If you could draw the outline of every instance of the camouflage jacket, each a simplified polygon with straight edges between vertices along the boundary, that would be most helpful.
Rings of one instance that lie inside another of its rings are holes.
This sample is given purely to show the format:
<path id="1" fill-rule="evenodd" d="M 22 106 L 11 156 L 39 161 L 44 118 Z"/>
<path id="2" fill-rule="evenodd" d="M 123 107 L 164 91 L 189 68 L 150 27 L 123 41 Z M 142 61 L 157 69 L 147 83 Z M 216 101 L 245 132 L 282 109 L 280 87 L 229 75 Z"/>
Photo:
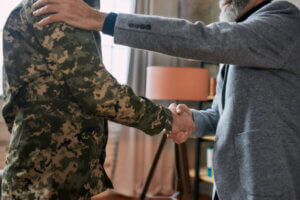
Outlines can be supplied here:
<path id="1" fill-rule="evenodd" d="M 4 98 L 3 116 L 11 133 L 11 140 L 5 165 L 2 187 L 2 200 L 13 199 L 88 199 L 92 196 L 112 187 L 112 185 L 103 168 L 107 138 L 107 120 L 111 120 L 119 123 L 137 128 L 151 135 L 160 133 L 163 128 L 172 129 L 172 115 L 169 110 L 153 103 L 145 98 L 136 96 L 130 87 L 118 83 L 102 64 L 99 33 L 77 29 L 62 23 L 57 23 L 43 27 L 38 26 L 37 22 L 42 18 L 32 16 L 33 9 L 32 5 L 35 0 L 25 0 L 13 10 L 8 19 L 4 28 L 4 61 L 3 76 Z M 96 0 L 91 0 L 86 2 L 95 7 L 100 6 Z"/>

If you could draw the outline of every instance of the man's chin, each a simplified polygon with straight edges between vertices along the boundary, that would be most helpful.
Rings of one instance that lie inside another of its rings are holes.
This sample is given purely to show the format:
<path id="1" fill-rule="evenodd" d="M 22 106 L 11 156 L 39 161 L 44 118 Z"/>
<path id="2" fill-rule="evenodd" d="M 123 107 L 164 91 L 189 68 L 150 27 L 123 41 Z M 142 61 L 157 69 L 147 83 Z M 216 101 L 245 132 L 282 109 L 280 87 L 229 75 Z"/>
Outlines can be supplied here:
<path id="1" fill-rule="evenodd" d="M 229 4 L 224 4 L 224 6 L 222 6 L 221 11 L 219 18 L 219 21 L 224 22 L 232 22 L 236 21 L 237 17 L 239 16 L 239 12 L 238 11 L 233 5 Z"/>
<path id="2" fill-rule="evenodd" d="M 219 4 L 221 11 L 219 19 L 224 22 L 232 22 L 236 21 L 238 17 L 243 11 L 247 6 L 249 4 L 250 0 L 220 0 L 219 3 Z"/>

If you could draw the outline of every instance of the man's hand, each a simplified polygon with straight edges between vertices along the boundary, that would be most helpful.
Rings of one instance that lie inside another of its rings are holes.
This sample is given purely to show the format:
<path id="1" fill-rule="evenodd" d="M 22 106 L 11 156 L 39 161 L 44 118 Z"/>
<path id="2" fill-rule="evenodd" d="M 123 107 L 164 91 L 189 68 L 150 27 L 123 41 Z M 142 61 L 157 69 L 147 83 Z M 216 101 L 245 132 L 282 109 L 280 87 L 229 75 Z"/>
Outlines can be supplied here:
<path id="1" fill-rule="evenodd" d="M 171 138 L 174 142 L 179 144 L 185 142 L 191 134 L 194 129 L 195 129 L 195 125 L 193 121 L 192 114 L 188 107 L 185 105 L 181 104 L 176 107 L 176 104 L 171 104 L 169 107 L 173 114 L 173 126 L 172 133 L 167 133 L 165 130 L 165 132 L 168 136 L 168 138 Z"/>
<path id="2" fill-rule="evenodd" d="M 88 5 L 82 0 L 38 0 L 34 5 L 35 12 L 33 12 L 34 16 L 40 16 L 46 14 L 51 14 L 43 19 L 38 24 L 42 26 L 55 22 L 63 22 L 75 27 L 87 30 L 91 30 L 102 31 L 103 25 L 107 14 L 99 11 L 93 8 Z"/>

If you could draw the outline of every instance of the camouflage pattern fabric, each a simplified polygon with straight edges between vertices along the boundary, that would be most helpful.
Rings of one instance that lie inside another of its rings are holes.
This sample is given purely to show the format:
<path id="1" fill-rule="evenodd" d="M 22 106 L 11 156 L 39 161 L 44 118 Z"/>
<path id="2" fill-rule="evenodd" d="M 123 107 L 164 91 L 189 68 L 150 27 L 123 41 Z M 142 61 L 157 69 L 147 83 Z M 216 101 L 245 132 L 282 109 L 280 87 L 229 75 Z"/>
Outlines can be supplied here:
<path id="1" fill-rule="evenodd" d="M 169 110 L 153 103 L 145 98 L 136 96 L 130 87 L 119 84 L 111 74 L 107 72 L 102 63 L 99 33 L 77 29 L 62 23 L 57 23 L 43 27 L 38 26 L 37 22 L 41 19 L 32 16 L 34 0 L 24 0 L 18 7 L 14 9 L 8 19 L 4 29 L 4 69 L 3 73 L 4 101 L 3 114 L 11 135 L 11 140 L 5 165 L 2 188 L 2 200 L 19 199 L 58 199 L 67 200 L 88 199 L 92 196 L 112 187 L 112 185 L 103 168 L 107 138 L 107 120 L 111 120 L 119 123 L 137 128 L 150 135 L 159 134 L 164 127 L 171 132 L 172 126 L 172 115 Z M 87 1 L 91 6 L 98 7 L 99 3 L 95 1 Z"/>

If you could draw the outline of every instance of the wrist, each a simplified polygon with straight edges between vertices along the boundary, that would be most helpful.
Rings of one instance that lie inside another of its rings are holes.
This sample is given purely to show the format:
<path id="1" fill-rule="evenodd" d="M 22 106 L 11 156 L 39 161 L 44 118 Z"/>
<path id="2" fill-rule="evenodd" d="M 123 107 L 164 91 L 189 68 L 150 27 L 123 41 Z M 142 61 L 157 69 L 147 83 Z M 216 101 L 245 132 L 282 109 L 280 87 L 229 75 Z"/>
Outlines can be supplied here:
<path id="1" fill-rule="evenodd" d="M 173 128 L 174 120 L 173 114 L 169 109 L 165 108 L 163 108 L 165 117 L 164 124 L 164 128 L 169 132 L 171 132 Z"/>
<path id="2" fill-rule="evenodd" d="M 178 132 L 178 128 L 177 130 L 178 127 L 176 127 L 177 123 L 177 114 L 173 112 L 170 110 L 172 114 L 172 132 Z"/>
<path id="3" fill-rule="evenodd" d="M 101 31 L 102 31 L 105 19 L 106 19 L 107 15 L 106 13 L 101 12 L 98 10 L 94 9 L 92 13 L 91 11 L 91 17 L 90 15 L 92 22 L 93 20 L 92 29 L 92 30 Z"/>

